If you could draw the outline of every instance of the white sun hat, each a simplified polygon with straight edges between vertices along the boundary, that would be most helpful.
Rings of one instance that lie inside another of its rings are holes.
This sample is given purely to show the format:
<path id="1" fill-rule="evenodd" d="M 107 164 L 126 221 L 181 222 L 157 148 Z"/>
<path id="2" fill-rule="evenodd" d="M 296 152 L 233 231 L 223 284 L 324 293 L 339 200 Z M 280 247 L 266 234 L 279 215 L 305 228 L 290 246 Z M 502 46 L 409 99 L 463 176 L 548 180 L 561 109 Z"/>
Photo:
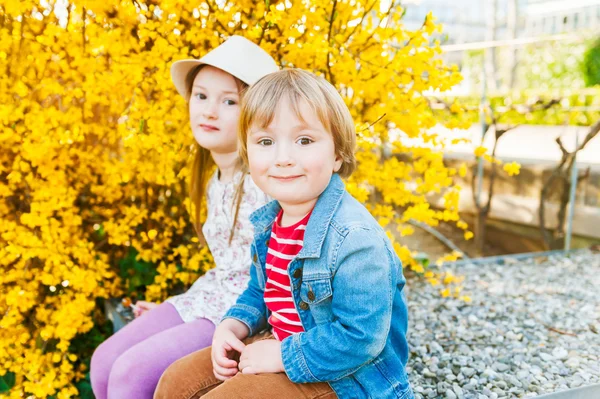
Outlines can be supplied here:
<path id="1" fill-rule="evenodd" d="M 196 66 L 206 64 L 220 69 L 232 75 L 250 86 L 264 76 L 279 70 L 279 68 L 274 60 L 270 55 L 257 45 L 251 41 L 241 36 L 234 35 L 199 59 L 187 59 L 174 62 L 171 67 L 171 74 L 172 80 L 179 94 L 187 98 L 186 78 L 190 71 Z"/>

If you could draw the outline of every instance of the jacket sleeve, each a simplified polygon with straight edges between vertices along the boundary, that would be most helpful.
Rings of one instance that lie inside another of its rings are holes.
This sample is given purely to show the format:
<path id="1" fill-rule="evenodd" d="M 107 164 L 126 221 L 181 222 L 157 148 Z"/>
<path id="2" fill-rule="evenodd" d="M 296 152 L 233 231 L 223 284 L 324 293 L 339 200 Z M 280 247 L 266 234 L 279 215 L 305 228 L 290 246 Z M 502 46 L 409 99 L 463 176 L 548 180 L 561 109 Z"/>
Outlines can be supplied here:
<path id="1" fill-rule="evenodd" d="M 318 325 L 308 331 L 287 337 L 282 343 L 282 355 L 285 371 L 292 382 L 299 383 L 333 381 L 346 377 L 377 357 L 383 350 L 390 330 L 393 300 L 400 263 L 396 256 L 386 244 L 384 233 L 362 228 L 356 228 L 348 233 L 340 246 L 337 264 L 337 270 L 332 283 L 332 322 Z"/>
<path id="2" fill-rule="evenodd" d="M 267 309 L 264 300 L 264 290 L 260 288 L 257 266 L 251 264 L 249 285 L 246 289 L 238 298 L 236 302 L 226 313 L 222 319 L 230 318 L 235 319 L 245 324 L 249 329 L 249 337 L 267 328 Z"/>

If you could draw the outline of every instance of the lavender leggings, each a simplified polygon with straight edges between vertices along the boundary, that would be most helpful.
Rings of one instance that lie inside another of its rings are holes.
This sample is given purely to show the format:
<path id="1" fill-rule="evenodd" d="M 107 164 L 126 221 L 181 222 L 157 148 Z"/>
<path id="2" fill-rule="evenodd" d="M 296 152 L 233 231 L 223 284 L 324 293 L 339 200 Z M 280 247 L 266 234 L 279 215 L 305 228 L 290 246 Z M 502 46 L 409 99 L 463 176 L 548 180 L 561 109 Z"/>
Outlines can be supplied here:
<path id="1" fill-rule="evenodd" d="M 91 383 L 96 399 L 152 398 L 157 384 L 164 370 L 175 361 L 211 344 L 215 326 L 209 319 L 199 319 L 188 323 L 184 323 L 174 306 L 165 302 L 130 323 L 100 345 L 93 354 L 91 361 Z"/>

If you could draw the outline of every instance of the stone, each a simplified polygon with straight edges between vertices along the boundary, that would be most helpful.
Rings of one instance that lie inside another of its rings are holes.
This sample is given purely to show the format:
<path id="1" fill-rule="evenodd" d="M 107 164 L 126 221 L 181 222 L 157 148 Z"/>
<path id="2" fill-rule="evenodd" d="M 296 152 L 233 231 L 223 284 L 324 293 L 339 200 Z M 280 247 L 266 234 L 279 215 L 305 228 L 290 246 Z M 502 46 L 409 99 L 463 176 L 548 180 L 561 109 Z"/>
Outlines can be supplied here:
<path id="1" fill-rule="evenodd" d="M 452 390 L 448 389 L 445 393 L 447 399 L 457 399 L 457 396 Z"/>
<path id="2" fill-rule="evenodd" d="M 468 378 L 474 375 L 476 371 L 475 369 L 468 367 L 462 367 L 460 371 L 462 374 Z"/>
<path id="3" fill-rule="evenodd" d="M 567 350 L 561 347 L 557 347 L 552 351 L 552 355 L 557 359 L 560 360 L 564 360 L 568 358 L 568 354 L 569 355 Z"/>

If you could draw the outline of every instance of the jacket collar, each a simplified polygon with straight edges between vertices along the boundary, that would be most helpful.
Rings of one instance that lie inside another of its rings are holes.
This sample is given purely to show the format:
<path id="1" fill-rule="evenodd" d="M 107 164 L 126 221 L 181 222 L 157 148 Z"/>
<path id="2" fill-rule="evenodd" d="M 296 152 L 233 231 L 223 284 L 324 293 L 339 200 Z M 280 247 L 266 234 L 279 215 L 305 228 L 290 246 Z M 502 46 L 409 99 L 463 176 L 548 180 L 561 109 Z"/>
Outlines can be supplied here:
<path id="1" fill-rule="evenodd" d="M 318 258 L 332 218 L 345 192 L 345 186 L 338 174 L 334 173 L 326 189 L 319 197 L 310 217 L 305 231 L 303 248 L 298 255 L 298 258 Z M 251 214 L 250 219 L 253 224 L 257 234 L 271 229 L 274 221 L 281 208 L 277 201 L 272 201 Z"/>

